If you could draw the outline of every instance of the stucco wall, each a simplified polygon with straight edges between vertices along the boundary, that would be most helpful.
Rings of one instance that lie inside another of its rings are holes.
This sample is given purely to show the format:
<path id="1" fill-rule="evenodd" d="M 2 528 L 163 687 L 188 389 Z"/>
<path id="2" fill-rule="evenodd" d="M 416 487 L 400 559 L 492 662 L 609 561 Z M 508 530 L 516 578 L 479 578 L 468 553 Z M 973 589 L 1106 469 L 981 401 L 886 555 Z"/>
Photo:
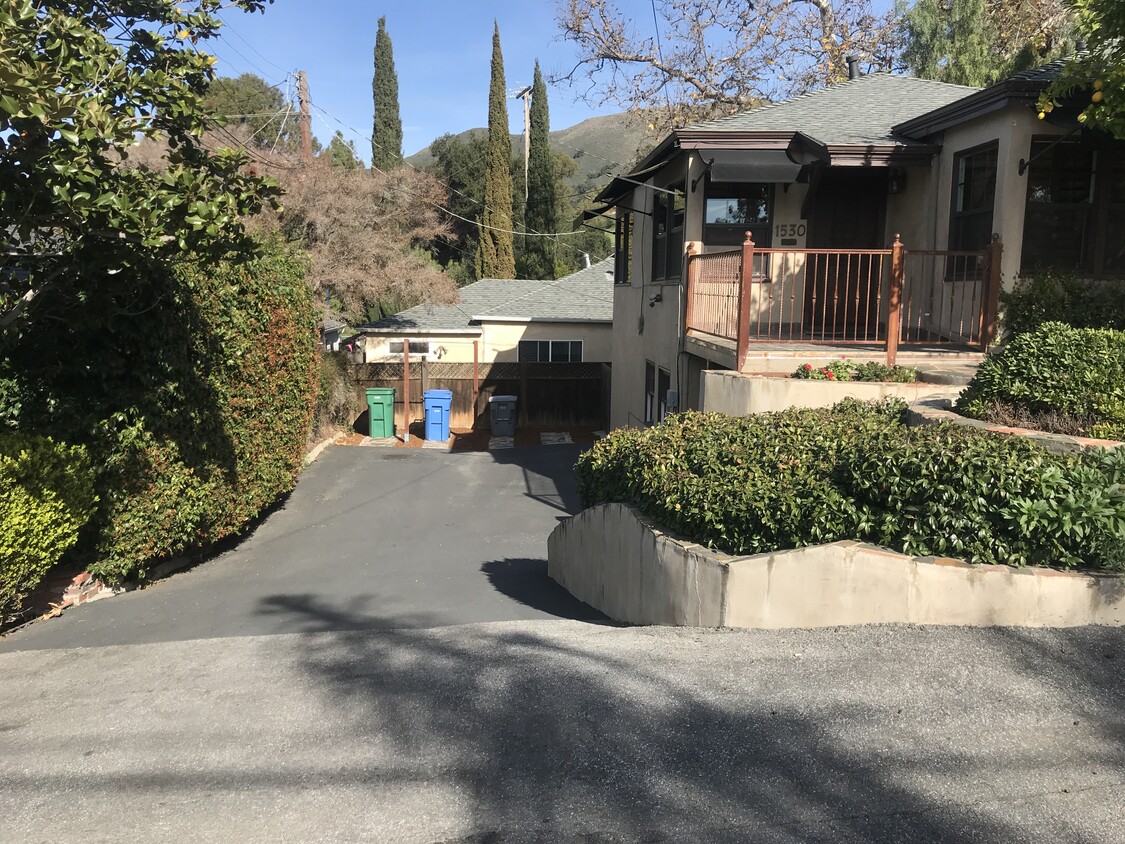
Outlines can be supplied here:
<path id="1" fill-rule="evenodd" d="M 954 400 L 963 388 L 921 383 L 913 384 L 859 382 L 834 382 L 777 377 L 754 376 L 722 371 L 704 371 L 702 375 L 700 409 L 709 412 L 718 412 L 739 416 L 783 410 L 790 407 L 818 408 L 830 406 L 846 398 L 866 400 L 894 397 L 913 403 L 924 397 L 930 397 Z"/>
<path id="2" fill-rule="evenodd" d="M 473 362 L 473 339 L 478 341 L 479 363 L 512 362 L 518 360 L 518 344 L 520 340 L 577 340 L 583 342 L 583 360 L 591 362 L 609 362 L 612 358 L 613 326 L 607 323 L 552 323 L 535 321 L 524 323 L 482 323 L 482 333 L 478 337 L 432 334 L 411 336 L 412 340 L 426 340 L 430 342 L 432 352 L 426 360 L 448 362 Z M 369 362 L 387 359 L 400 360 L 402 354 L 390 355 L 389 343 L 403 338 L 368 334 L 365 350 L 365 360 Z M 442 350 L 440 357 L 436 352 L 439 346 Z"/>
<path id="3" fill-rule="evenodd" d="M 576 597 L 618 621 L 635 624 L 780 629 L 887 623 L 980 626 L 1068 627 L 1095 624 L 1125 626 L 1125 576 L 1088 575 L 1044 569 L 973 565 L 942 558 L 914 558 L 857 542 L 843 542 L 769 554 L 733 558 L 665 534 L 626 505 L 610 504 L 590 508 L 558 525 L 548 540 L 548 574 Z"/>

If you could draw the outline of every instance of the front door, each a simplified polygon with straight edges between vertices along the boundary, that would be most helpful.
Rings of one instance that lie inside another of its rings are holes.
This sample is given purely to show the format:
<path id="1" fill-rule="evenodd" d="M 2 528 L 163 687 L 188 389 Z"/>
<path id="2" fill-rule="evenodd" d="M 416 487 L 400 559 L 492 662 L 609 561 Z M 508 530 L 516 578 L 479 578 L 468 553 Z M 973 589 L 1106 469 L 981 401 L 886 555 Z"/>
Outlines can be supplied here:
<path id="1" fill-rule="evenodd" d="M 811 283 L 804 296 L 804 337 L 809 340 L 874 341 L 879 335 L 879 304 L 881 279 L 889 272 L 889 258 L 859 254 L 809 255 L 814 267 L 807 277 Z M 820 172 L 809 190 L 813 191 L 809 211 L 809 248 L 839 251 L 885 249 L 884 236 L 887 188 L 887 169 L 871 167 L 829 167 Z"/>

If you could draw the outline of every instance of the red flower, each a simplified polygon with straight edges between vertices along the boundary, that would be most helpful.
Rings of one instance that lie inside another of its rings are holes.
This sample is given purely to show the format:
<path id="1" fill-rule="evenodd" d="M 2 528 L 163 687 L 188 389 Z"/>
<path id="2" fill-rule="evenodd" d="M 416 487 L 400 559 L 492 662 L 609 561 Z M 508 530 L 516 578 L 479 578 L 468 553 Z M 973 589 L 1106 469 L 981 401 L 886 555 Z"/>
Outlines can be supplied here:
<path id="1" fill-rule="evenodd" d="M 812 363 L 806 363 L 803 368 L 807 371 L 811 371 L 813 368 L 811 364 Z"/>
<path id="2" fill-rule="evenodd" d="M 826 376 L 828 380 L 834 380 L 834 374 L 830 371 L 826 371 Z"/>

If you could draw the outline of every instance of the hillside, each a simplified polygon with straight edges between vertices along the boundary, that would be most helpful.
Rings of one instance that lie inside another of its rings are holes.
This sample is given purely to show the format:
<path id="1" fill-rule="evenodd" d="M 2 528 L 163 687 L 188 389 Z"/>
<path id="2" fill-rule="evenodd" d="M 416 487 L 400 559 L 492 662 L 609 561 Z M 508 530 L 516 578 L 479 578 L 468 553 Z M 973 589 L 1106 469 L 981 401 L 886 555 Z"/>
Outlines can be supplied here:
<path id="1" fill-rule="evenodd" d="M 590 118 L 568 128 L 554 131 L 550 135 L 552 148 L 571 156 L 578 166 L 578 172 L 568 181 L 576 190 L 583 191 L 595 186 L 600 187 L 608 181 L 609 176 L 620 172 L 638 158 L 638 152 L 646 151 L 658 140 L 638 119 L 624 113 Z M 429 146 L 409 157 L 407 161 L 416 167 L 424 168 L 433 162 Z M 486 134 L 485 128 L 473 128 L 460 133 L 456 136 L 458 140 L 467 140 L 473 136 Z M 513 151 L 517 152 L 522 149 L 522 134 L 512 135 Z"/>

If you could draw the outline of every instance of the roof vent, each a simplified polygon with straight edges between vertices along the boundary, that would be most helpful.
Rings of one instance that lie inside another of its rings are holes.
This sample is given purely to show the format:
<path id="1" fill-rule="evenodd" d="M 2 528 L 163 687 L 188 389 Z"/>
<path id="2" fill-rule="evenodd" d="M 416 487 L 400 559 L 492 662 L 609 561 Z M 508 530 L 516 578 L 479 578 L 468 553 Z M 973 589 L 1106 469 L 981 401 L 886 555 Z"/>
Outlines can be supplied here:
<path id="1" fill-rule="evenodd" d="M 848 67 L 848 81 L 858 79 L 860 75 L 859 66 L 859 57 L 855 55 L 849 55 L 845 57 Z"/>

